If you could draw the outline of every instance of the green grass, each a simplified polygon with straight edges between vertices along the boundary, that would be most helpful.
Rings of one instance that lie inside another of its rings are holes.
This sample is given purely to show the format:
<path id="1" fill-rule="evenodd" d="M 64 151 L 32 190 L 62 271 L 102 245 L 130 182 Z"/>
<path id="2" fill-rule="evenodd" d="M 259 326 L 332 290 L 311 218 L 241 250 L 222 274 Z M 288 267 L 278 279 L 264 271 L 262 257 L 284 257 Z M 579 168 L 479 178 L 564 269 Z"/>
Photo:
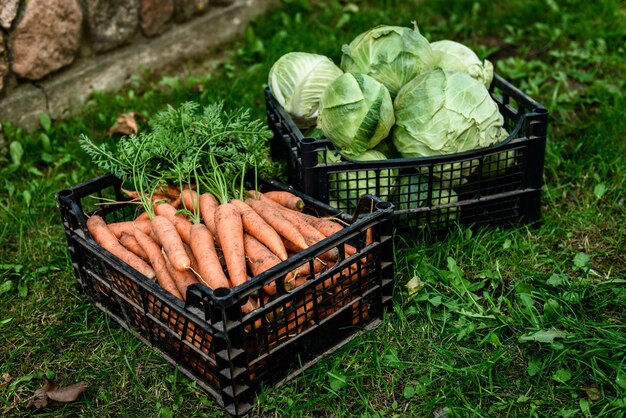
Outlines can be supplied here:
<path id="1" fill-rule="evenodd" d="M 43 114 L 39 131 L 28 133 L 4 125 L 5 144 L 0 163 L 0 363 L 0 415 L 28 416 L 25 406 L 45 375 L 65 385 L 86 379 L 90 387 L 76 403 L 50 404 L 39 416 L 225 416 L 210 396 L 95 307 L 78 292 L 53 194 L 99 174 L 77 144 L 80 133 L 108 142 L 105 132 L 122 112 L 135 111 L 148 118 L 166 105 L 191 100 L 207 103 L 221 98 L 229 107 L 248 106 L 256 117 L 265 118 L 263 88 L 270 65 L 285 52 L 300 50 L 328 55 L 338 63 L 341 45 L 377 23 L 409 25 L 413 19 L 430 40 L 447 38 L 463 42 L 494 62 L 499 73 L 551 110 L 542 199 L 542 222 L 537 228 L 481 229 L 460 228 L 444 241 L 426 242 L 408 238 L 397 247 L 394 310 L 378 329 L 364 334 L 286 385 L 264 389 L 250 416 L 431 416 L 616 417 L 626 412 L 626 239 L 625 234 L 626 144 L 624 140 L 626 11 L 622 1 L 608 0 L 598 2 L 538 0 L 510 2 L 462 1 L 362 1 L 354 2 L 293 0 L 252 23 L 242 39 L 167 74 L 138 74 L 122 92 L 94 95 L 79 117 L 52 122 Z M 410 296 L 404 284 L 415 277 L 422 288 Z"/>

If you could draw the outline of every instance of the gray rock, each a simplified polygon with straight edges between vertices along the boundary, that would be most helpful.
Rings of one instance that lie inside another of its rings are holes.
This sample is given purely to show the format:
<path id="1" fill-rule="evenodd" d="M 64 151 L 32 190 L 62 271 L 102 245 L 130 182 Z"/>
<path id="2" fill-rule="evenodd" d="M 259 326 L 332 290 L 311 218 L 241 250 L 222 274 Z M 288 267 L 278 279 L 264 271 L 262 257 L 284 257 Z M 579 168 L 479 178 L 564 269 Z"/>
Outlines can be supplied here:
<path id="1" fill-rule="evenodd" d="M 174 0 L 174 18 L 176 22 L 183 22 L 191 19 L 194 15 L 202 13 L 208 9 L 209 4 L 209 0 Z"/>
<path id="2" fill-rule="evenodd" d="M 46 96 L 43 90 L 31 84 L 26 83 L 19 86 L 9 95 L 0 101 L 0 115 L 2 115 L 2 122 L 8 121 L 15 126 L 25 128 L 28 130 L 32 130 L 39 126 L 39 115 L 43 112 L 47 112 L 47 105 Z"/>
<path id="3" fill-rule="evenodd" d="M 76 0 L 31 0 L 26 3 L 23 19 L 18 23 L 10 40 L 9 47 L 13 57 L 12 70 L 17 76 L 33 80 L 37 80 L 73 62 L 80 43 L 82 20 L 83 16 L 81 8 Z"/>
<path id="4" fill-rule="evenodd" d="M 132 41 L 137 32 L 139 21 L 139 0 L 86 0 L 86 17 L 93 49 L 97 52 L 105 52 Z"/>
<path id="5" fill-rule="evenodd" d="M 154 36 L 161 33 L 165 30 L 167 22 L 172 18 L 174 7 L 173 0 L 141 0 L 140 9 L 140 22 L 143 33 L 147 36 Z"/>
<path id="6" fill-rule="evenodd" d="M 10 29 L 11 25 L 17 14 L 19 6 L 19 0 L 0 0 L 0 26 L 6 29 Z"/>

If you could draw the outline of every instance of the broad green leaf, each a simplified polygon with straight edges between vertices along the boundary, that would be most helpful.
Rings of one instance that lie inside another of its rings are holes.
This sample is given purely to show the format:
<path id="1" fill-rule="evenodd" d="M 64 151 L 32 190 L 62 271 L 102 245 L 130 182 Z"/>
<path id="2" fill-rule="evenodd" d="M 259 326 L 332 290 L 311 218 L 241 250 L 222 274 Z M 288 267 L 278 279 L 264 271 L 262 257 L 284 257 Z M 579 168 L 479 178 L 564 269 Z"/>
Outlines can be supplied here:
<path id="1" fill-rule="evenodd" d="M 529 360 L 528 366 L 527 368 L 527 372 L 529 376 L 534 376 L 540 372 L 542 368 L 542 363 L 541 359 L 537 355 Z"/>
<path id="2" fill-rule="evenodd" d="M 534 341 L 544 343 L 552 343 L 557 338 L 564 338 L 568 335 L 563 331 L 555 329 L 549 330 L 539 331 L 532 333 L 526 335 L 520 336 L 519 341 L 522 342 Z"/>
<path id="3" fill-rule="evenodd" d="M 9 146 L 9 152 L 11 157 L 12 163 L 15 166 L 19 166 L 21 163 L 22 158 L 24 154 L 24 150 L 20 142 L 16 141 L 12 141 Z"/>
<path id="4" fill-rule="evenodd" d="M 621 387 L 621 388 L 626 389 L 626 371 L 625 369 L 621 369 L 623 370 L 618 371 L 616 379 L 616 384 Z"/>
<path id="5" fill-rule="evenodd" d="M 442 304 L 442 297 L 439 295 L 433 297 L 428 300 L 432 305 L 436 307 Z"/>
<path id="6" fill-rule="evenodd" d="M 39 116 L 40 125 L 45 132 L 49 132 L 51 128 L 51 120 L 49 116 L 45 113 L 41 113 Z"/>
<path id="7" fill-rule="evenodd" d="M 13 281 L 9 280 L 8 280 L 0 284 L 0 295 L 7 293 L 13 289 Z"/>
<path id="8" fill-rule="evenodd" d="M 409 399 L 413 397 L 415 395 L 416 391 L 414 386 L 409 384 L 407 384 L 404 388 L 403 392 L 403 396 L 404 398 Z"/>
<path id="9" fill-rule="evenodd" d="M 347 382 L 345 377 L 346 376 L 334 374 L 336 373 L 327 372 L 328 377 L 329 375 L 330 382 L 330 386 L 333 391 L 337 391 L 341 389 L 346 386 Z"/>
<path id="10" fill-rule="evenodd" d="M 590 260 L 590 258 L 586 253 L 580 252 L 575 255 L 573 262 L 574 261 L 574 266 L 581 268 L 583 268 L 587 266 Z"/>
<path id="11" fill-rule="evenodd" d="M 597 199 L 599 199 L 603 197 L 607 190 L 607 188 L 605 184 L 603 183 L 599 183 L 601 184 L 597 184 L 594 189 L 594 194 Z"/>
<path id="12" fill-rule="evenodd" d="M 549 299 L 545 304 L 544 302 L 543 310 L 543 314 L 545 319 L 552 319 L 556 318 L 562 314 L 562 310 L 560 305 L 557 300 L 553 299 Z"/>
<path id="13" fill-rule="evenodd" d="M 567 275 L 554 273 L 550 277 L 545 283 L 551 286 L 557 286 L 565 284 L 568 279 Z"/>
<path id="14" fill-rule="evenodd" d="M 24 190 L 22 193 L 22 197 L 24 201 L 26 207 L 30 207 L 32 196 L 29 190 Z"/>
<path id="15" fill-rule="evenodd" d="M 571 379 L 571 375 L 572 375 L 571 371 L 568 369 L 558 369 L 552 376 L 553 379 L 559 382 L 564 383 L 565 383 Z"/>

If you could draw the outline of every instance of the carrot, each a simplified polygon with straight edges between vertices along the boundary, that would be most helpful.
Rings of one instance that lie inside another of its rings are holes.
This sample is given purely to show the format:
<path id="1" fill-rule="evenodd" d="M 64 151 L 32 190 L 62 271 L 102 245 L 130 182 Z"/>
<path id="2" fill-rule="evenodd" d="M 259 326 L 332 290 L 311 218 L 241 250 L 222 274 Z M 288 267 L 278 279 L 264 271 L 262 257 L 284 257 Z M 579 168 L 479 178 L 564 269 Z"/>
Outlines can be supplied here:
<path id="1" fill-rule="evenodd" d="M 161 287 L 166 291 L 172 294 L 176 297 L 182 300 L 183 298 L 168 270 L 166 265 L 166 261 L 159 245 L 151 238 L 140 230 L 136 228 L 135 233 L 135 237 L 144 250 L 148 255 L 155 272 L 157 280 Z"/>
<path id="2" fill-rule="evenodd" d="M 244 245 L 246 256 L 246 262 L 253 276 L 256 276 L 264 272 L 270 268 L 273 267 L 281 262 L 279 258 L 260 242 L 250 234 L 244 233 Z"/>
<path id="3" fill-rule="evenodd" d="M 219 259 L 216 250 L 213 237 L 206 225 L 200 223 L 191 225 L 191 238 L 190 242 L 191 250 L 197 261 L 198 266 L 196 272 L 200 281 L 211 289 L 216 289 L 222 287 L 230 287 L 230 284 L 223 270 Z"/>
<path id="4" fill-rule="evenodd" d="M 294 210 L 298 211 L 302 211 L 305 205 L 303 200 L 299 197 L 290 192 L 286 191 L 269 191 L 262 194 L 284 207 Z"/>
<path id="5" fill-rule="evenodd" d="M 126 233 L 130 235 L 134 235 L 135 228 L 141 229 L 144 233 L 148 234 L 151 229 L 151 223 L 149 219 L 144 220 L 134 221 L 124 221 L 116 222 L 108 224 L 108 227 L 113 234 L 118 238 L 124 233 Z"/>
<path id="6" fill-rule="evenodd" d="M 284 281 L 286 290 L 292 290 L 296 287 L 304 283 L 308 277 L 310 277 L 312 272 L 314 275 L 322 271 L 328 264 L 328 263 L 318 258 L 316 258 L 311 260 L 291 271 L 287 274 Z"/>
<path id="7" fill-rule="evenodd" d="M 148 212 L 145 211 L 141 213 L 135 218 L 135 222 L 144 221 L 142 220 L 148 221 L 150 220 L 150 216 Z"/>
<path id="8" fill-rule="evenodd" d="M 198 270 L 198 265 L 196 257 L 195 257 L 189 244 L 183 242 L 183 245 L 187 254 L 190 259 L 190 268 L 193 272 L 197 272 Z"/>
<path id="9" fill-rule="evenodd" d="M 246 257 L 246 263 L 253 276 L 256 276 L 262 273 L 280 263 L 281 261 L 277 256 L 250 234 L 244 233 L 244 245 Z M 264 286 L 264 290 L 269 294 L 272 295 L 276 293 L 276 285 L 274 281 Z"/>
<path id="10" fill-rule="evenodd" d="M 98 215 L 93 215 L 88 218 L 86 222 L 88 230 L 94 240 L 104 248 L 116 256 L 125 263 L 150 279 L 154 279 L 155 275 L 155 270 L 138 256 L 120 244 L 116 236 L 111 231 L 102 217 Z"/>
<path id="11" fill-rule="evenodd" d="M 248 314 L 255 310 L 259 308 L 259 303 L 252 298 L 250 296 L 244 305 L 241 306 L 241 310 L 244 314 Z"/>
<path id="12" fill-rule="evenodd" d="M 280 235 L 256 212 L 248 205 L 242 201 L 237 199 L 234 199 L 230 202 L 235 205 L 241 213 L 242 219 L 242 223 L 244 230 L 270 249 L 275 255 L 283 261 L 287 259 L 288 256 Z"/>
<path id="13" fill-rule="evenodd" d="M 195 212 L 193 211 L 199 210 L 200 205 L 199 201 L 199 197 L 198 193 L 194 190 L 187 188 L 182 191 L 180 196 L 185 208 L 190 211 Z"/>
<path id="14" fill-rule="evenodd" d="M 216 208 L 220 205 L 218 201 L 215 196 L 209 193 L 202 193 L 199 198 L 200 210 L 201 215 L 204 222 L 214 237 L 217 237 L 217 229 L 215 225 L 215 212 Z"/>
<path id="15" fill-rule="evenodd" d="M 173 223 L 167 218 L 158 214 L 152 220 L 152 231 L 155 235 L 158 242 L 163 248 L 170 261 L 175 268 L 182 271 L 188 269 L 190 266 L 190 260 L 185 251 L 182 240 Z"/>
<path id="16" fill-rule="evenodd" d="M 176 286 L 181 295 L 183 300 L 186 300 L 186 292 L 188 287 L 192 284 L 198 282 L 195 276 L 191 270 L 187 270 L 181 271 L 175 268 L 174 267 L 166 255 L 165 258 L 166 267 Z"/>
<path id="17" fill-rule="evenodd" d="M 126 232 L 122 232 L 121 237 L 120 235 L 119 241 L 123 246 L 141 258 L 145 261 L 150 261 L 147 255 L 143 249 L 139 244 L 133 234 L 132 235 Z"/>
<path id="18" fill-rule="evenodd" d="M 286 209 L 281 209 L 282 215 L 296 227 L 305 239 L 306 243 L 309 245 L 313 245 L 327 237 L 324 234 L 314 227 L 305 221 L 300 212 L 298 212 Z M 338 248 L 332 248 L 319 257 L 329 260 L 338 260 Z"/>
<path id="19" fill-rule="evenodd" d="M 177 210 L 172 204 L 166 203 L 161 203 L 155 206 L 155 214 L 165 217 L 171 221 L 174 225 L 183 242 L 189 243 L 190 228 L 192 224 L 184 215 L 176 214 Z"/>
<path id="20" fill-rule="evenodd" d="M 146 192 L 145 197 L 153 202 L 169 202 L 175 199 L 175 196 L 174 198 L 167 194 L 156 192 L 150 195 Z M 130 190 L 122 189 L 121 190 L 131 199 L 134 201 L 139 201 L 139 192 Z"/>
<path id="21" fill-rule="evenodd" d="M 166 196 L 168 199 L 173 200 L 177 199 L 180 195 L 180 191 L 179 187 L 176 186 L 168 183 L 169 184 L 163 185 L 156 189 L 154 193 Z"/>
<path id="22" fill-rule="evenodd" d="M 269 203 L 263 201 L 258 199 L 247 199 L 246 203 L 253 209 L 269 224 L 275 229 L 277 233 L 293 243 L 301 249 L 305 249 L 308 248 L 308 244 L 303 236 L 297 228 L 283 216 L 283 214 Z"/>
<path id="23" fill-rule="evenodd" d="M 217 234 L 226 264 L 229 278 L 231 285 L 235 287 L 247 281 L 246 268 L 246 259 L 244 249 L 243 225 L 242 224 L 241 214 L 234 205 L 227 202 L 221 204 L 216 208 L 214 217 Z"/>

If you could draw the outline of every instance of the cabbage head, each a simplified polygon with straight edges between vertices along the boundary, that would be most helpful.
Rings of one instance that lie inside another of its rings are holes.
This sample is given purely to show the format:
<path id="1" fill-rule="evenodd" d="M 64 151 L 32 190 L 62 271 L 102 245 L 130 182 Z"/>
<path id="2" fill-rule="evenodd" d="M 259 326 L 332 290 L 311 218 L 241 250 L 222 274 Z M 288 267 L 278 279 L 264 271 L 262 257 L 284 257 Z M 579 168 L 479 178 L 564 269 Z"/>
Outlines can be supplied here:
<path id="1" fill-rule="evenodd" d="M 297 126 L 301 128 L 307 128 L 315 124 L 319 111 L 319 101 L 322 93 L 329 84 L 344 72 L 328 57 L 316 54 L 303 52 L 290 52 L 280 57 L 271 67 L 268 76 L 268 84 L 272 94 L 285 110 L 293 119 Z"/>
<path id="2" fill-rule="evenodd" d="M 404 158 L 433 156 L 465 152 L 489 146 L 506 138 L 506 132 L 503 127 L 504 119 L 485 85 L 465 73 L 436 69 L 416 77 L 401 89 L 394 102 L 396 122 L 393 132 L 393 143 Z M 469 161 L 436 167 L 435 176 L 452 181 L 457 185 L 478 166 L 477 162 Z"/>
<path id="3" fill-rule="evenodd" d="M 491 62 L 487 60 L 481 61 L 473 50 L 463 44 L 449 40 L 440 40 L 430 44 L 432 48 L 436 68 L 440 68 L 444 70 L 459 71 L 466 73 L 486 86 L 489 87 L 493 79 L 494 70 Z"/>
<path id="4" fill-rule="evenodd" d="M 395 122 L 392 100 L 386 87 L 371 77 L 358 73 L 343 73 L 332 82 L 323 93 L 320 100 L 320 111 L 317 122 L 317 126 L 333 144 L 339 150 L 347 156 L 358 156 L 367 150 L 372 148 L 388 136 L 391 129 Z"/>
<path id="5" fill-rule="evenodd" d="M 369 75 L 385 85 L 393 98 L 398 92 L 402 86 L 419 74 L 434 68 L 434 60 L 430 44 L 426 38 L 422 36 L 416 26 L 412 29 L 407 27 L 380 25 L 359 35 L 347 45 L 343 45 L 340 67 L 346 72 L 355 72 L 364 73 Z"/>
<path id="6" fill-rule="evenodd" d="M 403 211 L 428 206 L 432 208 L 430 222 L 431 225 L 439 224 L 443 226 L 455 221 L 458 217 L 458 207 L 454 206 L 445 208 L 435 208 L 440 205 L 453 204 L 458 201 L 458 197 L 455 191 L 451 188 L 443 184 L 436 181 L 432 181 L 432 189 L 430 201 L 428 199 L 429 186 L 428 177 L 416 173 L 411 175 L 401 176 L 398 179 L 390 200 L 394 205 L 394 210 Z M 419 227 L 424 226 L 427 220 L 426 216 L 426 212 L 422 213 L 406 214 L 410 217 L 406 223 L 409 227 Z"/>
<path id="7" fill-rule="evenodd" d="M 350 164 L 352 170 L 348 171 L 339 171 L 329 174 L 329 204 L 345 212 L 351 212 L 356 208 L 359 198 L 367 193 L 378 197 L 384 200 L 389 196 L 395 183 L 398 170 L 394 169 L 382 169 L 378 170 L 370 169 L 361 169 L 357 170 L 354 164 Z M 369 150 L 360 155 L 348 158 L 353 161 L 379 161 L 387 159 L 385 155 L 378 151 L 373 150 Z M 328 163 L 335 164 L 339 167 L 342 161 L 342 157 L 340 153 L 329 149 L 325 158 Z"/>

